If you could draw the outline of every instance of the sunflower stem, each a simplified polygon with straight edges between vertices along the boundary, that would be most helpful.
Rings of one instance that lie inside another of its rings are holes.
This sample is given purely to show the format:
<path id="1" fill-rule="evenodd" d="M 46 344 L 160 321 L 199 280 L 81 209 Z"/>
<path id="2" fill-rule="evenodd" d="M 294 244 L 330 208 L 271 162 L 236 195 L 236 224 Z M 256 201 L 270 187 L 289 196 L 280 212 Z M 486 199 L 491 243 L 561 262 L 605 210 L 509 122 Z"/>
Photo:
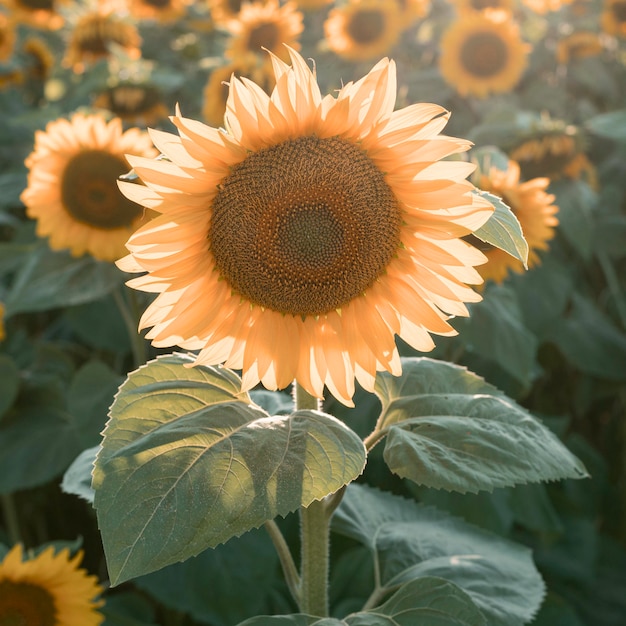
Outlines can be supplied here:
<path id="1" fill-rule="evenodd" d="M 279 557 L 285 579 L 292 596 L 298 605 L 300 604 L 300 577 L 291 553 L 283 534 L 274 520 L 269 520 L 264 525 L 273 543 Z"/>
<path id="2" fill-rule="evenodd" d="M 301 562 L 299 600 L 299 607 L 302 612 L 309 615 L 320 617 L 328 617 L 328 584 L 329 562 L 330 517 L 325 499 L 313 501 L 309 506 L 300 508 L 301 552 Z M 311 395 L 300 385 L 296 381 L 294 391 L 296 410 L 319 410 L 320 406 L 319 400 Z"/>
<path id="3" fill-rule="evenodd" d="M 12 545 L 22 542 L 20 527 L 16 504 L 13 495 L 9 493 L 6 493 L 1 495 L 2 511 L 6 526 L 9 539 Z"/>
<path id="4" fill-rule="evenodd" d="M 138 327 L 139 322 L 138 315 L 138 308 L 134 292 L 130 290 L 129 295 L 131 299 L 132 310 L 128 305 L 123 292 L 117 289 L 113 291 L 114 299 L 122 317 L 127 330 L 130 341 L 134 364 L 136 368 L 144 364 L 146 359 L 145 341 L 139 332 Z"/>

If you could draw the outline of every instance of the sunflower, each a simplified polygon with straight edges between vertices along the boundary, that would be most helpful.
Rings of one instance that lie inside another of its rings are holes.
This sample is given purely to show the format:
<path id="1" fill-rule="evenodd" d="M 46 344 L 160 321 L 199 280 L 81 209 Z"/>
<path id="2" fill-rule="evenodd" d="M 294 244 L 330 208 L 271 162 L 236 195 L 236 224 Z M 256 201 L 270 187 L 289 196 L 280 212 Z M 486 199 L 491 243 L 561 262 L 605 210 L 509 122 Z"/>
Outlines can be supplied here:
<path id="1" fill-rule="evenodd" d="M 22 546 L 18 543 L 6 555 L 0 565 L 0 624 L 7 625 L 93 626 L 99 626 L 104 620 L 104 616 L 97 610 L 103 603 L 98 597 L 103 591 L 95 576 L 88 575 L 86 571 L 79 567 L 82 557 L 82 552 L 78 552 L 72 559 L 67 548 L 57 552 L 50 546 L 35 557 L 24 559 Z"/>
<path id="2" fill-rule="evenodd" d="M 603 30 L 607 33 L 619 37 L 626 37 L 626 0 L 605 0 L 603 9 L 600 20 Z"/>
<path id="3" fill-rule="evenodd" d="M 269 0 L 265 2 L 243 3 L 237 19 L 228 22 L 228 30 L 232 36 L 224 54 L 228 58 L 239 64 L 257 64 L 260 58 L 266 64 L 264 51 L 268 51 L 278 56 L 284 60 L 288 59 L 287 46 L 299 50 L 298 36 L 303 32 L 303 14 L 297 10 L 296 3 L 290 2 L 280 7 L 277 0 Z"/>
<path id="4" fill-rule="evenodd" d="M 49 76 L 55 64 L 55 58 L 53 53 L 45 41 L 37 37 L 29 37 L 23 42 L 22 50 L 28 60 L 28 70 L 27 72 L 30 77 L 40 81 L 45 81 Z"/>
<path id="5" fill-rule="evenodd" d="M 517 85 L 523 74 L 527 64 L 528 45 L 522 41 L 518 26 L 505 11 L 482 11 L 484 12 L 467 14 L 450 25 L 441 40 L 441 54 L 439 60 L 439 67 L 443 78 L 463 96 L 473 95 L 484 99 L 491 93 L 508 92 Z"/>
<path id="6" fill-rule="evenodd" d="M 4 14 L 0 13 L 0 62 L 6 61 L 12 56 L 16 38 L 15 27 L 11 20 Z"/>
<path id="7" fill-rule="evenodd" d="M 516 7 L 515 0 L 454 0 L 454 4 L 460 13 L 471 12 L 480 12 L 484 10 L 504 10 L 510 13 L 512 13 Z"/>
<path id="8" fill-rule="evenodd" d="M 546 190 L 550 182 L 549 178 L 537 178 L 524 182 L 520 182 L 520 167 L 515 161 L 509 161 L 507 171 L 492 168 L 488 174 L 482 174 L 477 182 L 477 186 L 500 197 L 511 209 L 519 221 L 529 248 L 528 267 L 532 268 L 540 263 L 539 251 L 548 249 L 548 241 L 553 238 L 558 221 L 556 217 L 558 209 L 553 203 L 555 199 L 554 195 L 548 194 Z M 478 269 L 484 279 L 502 283 L 510 271 L 520 273 L 524 271 L 522 262 L 500 249 L 492 248 L 484 252 L 488 261 Z"/>
<path id="9" fill-rule="evenodd" d="M 20 197 L 27 208 L 28 216 L 37 220 L 37 234 L 43 237 L 48 236 L 51 249 L 69 249 L 72 255 L 77 256 L 88 253 L 100 260 L 113 261 L 124 255 L 124 244 L 132 232 L 145 221 L 143 209 L 119 193 L 116 184 L 118 176 L 128 172 L 130 167 L 125 157 L 126 153 L 148 157 L 157 155 L 147 134 L 134 128 L 123 133 L 121 120 L 116 118 L 107 123 L 103 116 L 76 114 L 70 120 L 60 119 L 50 122 L 45 131 L 36 131 L 34 151 L 26 158 L 26 165 L 29 169 L 28 185 Z"/>
<path id="10" fill-rule="evenodd" d="M 472 191 L 474 187 L 466 178 L 474 166 L 462 161 L 438 161 L 468 149 L 469 141 L 440 135 L 450 114 L 438 105 L 416 104 L 394 112 L 396 83 L 394 63 L 384 58 L 362 80 L 344 85 L 335 95 L 321 96 L 314 74 L 299 54 L 290 49 L 291 67 L 272 55 L 276 84 L 269 96 L 252 81 L 234 78 L 230 83 L 224 132 L 176 114 L 172 119 L 181 136 L 152 130 L 153 142 L 171 161 L 128 157 L 144 184 L 119 183 L 127 197 L 163 214 L 136 232 L 126 245 L 131 253 L 117 264 L 126 272 L 149 272 L 128 282 L 131 287 L 159 293 L 139 322 L 155 346 L 177 346 L 198 351 L 196 364 L 218 364 L 242 370 L 243 388 L 250 389 L 260 382 L 269 389 L 284 388 L 295 379 L 313 396 L 322 397 L 324 384 L 336 398 L 351 406 L 356 380 L 372 391 L 377 370 L 401 373 L 395 333 L 418 350 L 427 351 L 435 346 L 429 333 L 453 335 L 446 314 L 468 315 L 464 303 L 481 299 L 467 284 L 478 284 L 481 278 L 473 266 L 485 261 L 482 254 L 460 238 L 484 224 L 494 208 Z"/>
<path id="11" fill-rule="evenodd" d="M 111 45 L 119 46 L 132 60 L 141 57 L 141 38 L 135 25 L 121 20 L 112 13 L 102 13 L 96 10 L 86 13 L 79 19 L 71 33 L 63 63 L 67 67 L 71 67 L 75 73 L 83 73 L 87 65 L 111 55 Z"/>
<path id="12" fill-rule="evenodd" d="M 567 64 L 576 59 L 585 58 L 599 55 L 603 50 L 603 46 L 600 38 L 597 33 L 590 31 L 579 31 L 562 38 L 557 42 L 556 57 L 558 62 L 562 64 Z"/>
<path id="13" fill-rule="evenodd" d="M 0 0 L 0 3 L 8 8 L 9 12 L 18 23 L 22 23 L 35 28 L 50 30 L 56 30 L 60 28 L 64 25 L 65 21 L 59 10 L 60 4 L 66 4 L 66 0 Z"/>
<path id="14" fill-rule="evenodd" d="M 212 20 L 217 24 L 224 24 L 230 21 L 230 20 L 238 18 L 239 13 L 243 4 L 242 0 L 208 0 L 209 8 Z"/>
<path id="15" fill-rule="evenodd" d="M 168 116 L 169 111 L 162 100 L 161 95 L 157 87 L 148 84 L 120 83 L 107 89 L 96 96 L 93 102 L 94 107 L 108 110 L 115 116 L 129 123 L 141 126 L 154 125 Z"/>
<path id="16" fill-rule="evenodd" d="M 343 58 L 351 61 L 366 60 L 376 58 L 388 53 L 398 41 L 403 29 L 402 12 L 398 3 L 385 0 L 351 0 L 351 1 L 330 11 L 324 23 L 325 40 L 332 51 Z"/>
<path id="17" fill-rule="evenodd" d="M 187 7 L 189 3 L 185 0 L 127 0 L 128 11 L 132 17 L 138 20 L 156 20 L 162 23 L 169 23 L 174 22 L 184 16 L 187 11 Z"/>

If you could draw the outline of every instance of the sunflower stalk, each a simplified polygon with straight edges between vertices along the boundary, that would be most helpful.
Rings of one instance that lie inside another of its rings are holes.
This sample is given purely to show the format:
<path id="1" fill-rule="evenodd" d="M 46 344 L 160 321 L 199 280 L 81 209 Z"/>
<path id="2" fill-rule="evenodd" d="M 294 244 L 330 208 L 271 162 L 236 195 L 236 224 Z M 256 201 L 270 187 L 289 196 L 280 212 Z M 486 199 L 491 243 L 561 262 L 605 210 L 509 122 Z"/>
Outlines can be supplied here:
<path id="1" fill-rule="evenodd" d="M 291 553 L 283 534 L 274 520 L 265 521 L 265 527 L 273 543 L 278 555 L 286 582 L 293 598 L 299 606 L 300 603 L 300 586 L 301 580 Z"/>
<path id="2" fill-rule="evenodd" d="M 301 540 L 301 563 L 299 597 L 299 608 L 303 613 L 320 617 L 328 617 L 328 592 L 330 517 L 325 499 L 312 502 L 308 507 L 300 508 Z M 319 400 L 311 395 L 299 384 L 295 382 L 294 391 L 296 410 L 318 410 L 320 406 Z"/>

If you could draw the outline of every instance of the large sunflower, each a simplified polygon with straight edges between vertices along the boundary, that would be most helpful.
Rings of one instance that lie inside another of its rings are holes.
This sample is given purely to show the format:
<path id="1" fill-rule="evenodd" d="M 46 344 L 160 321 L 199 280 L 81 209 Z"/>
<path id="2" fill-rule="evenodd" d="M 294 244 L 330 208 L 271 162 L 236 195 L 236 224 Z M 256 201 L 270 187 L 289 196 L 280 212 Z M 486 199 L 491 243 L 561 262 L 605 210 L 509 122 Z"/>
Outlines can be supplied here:
<path id="1" fill-rule="evenodd" d="M 418 104 L 394 112 L 396 83 L 394 63 L 384 58 L 364 78 L 341 88 L 336 95 L 322 97 L 314 75 L 300 55 L 291 50 L 292 67 L 272 56 L 277 83 L 270 96 L 249 80 L 231 80 L 226 115 L 226 133 L 177 114 L 172 119 L 181 137 L 152 130 L 153 141 L 172 162 L 128 157 L 146 186 L 120 183 L 128 197 L 163 214 L 131 236 L 127 246 L 131 253 L 117 264 L 125 271 L 149 273 L 128 282 L 131 287 L 160 293 L 141 318 L 140 327 L 152 327 L 147 337 L 157 346 L 178 346 L 199 351 L 196 364 L 218 364 L 242 370 L 245 390 L 261 382 L 269 389 L 284 388 L 295 379 L 310 393 L 321 398 L 325 384 L 339 400 L 351 405 L 355 379 L 372 391 L 376 371 L 401 372 L 394 334 L 423 352 L 435 346 L 429 333 L 454 335 L 446 314 L 468 315 L 464 303 L 481 299 L 466 283 L 478 284 L 481 278 L 473 266 L 484 261 L 484 255 L 460 239 L 484 223 L 494 208 L 472 192 L 475 187 L 465 178 L 474 167 L 466 162 L 437 160 L 468 149 L 468 141 L 439 135 L 450 115 L 438 105 Z"/>
<path id="2" fill-rule="evenodd" d="M 54 547 L 49 547 L 35 557 L 25 560 L 21 544 L 16 544 L 6 555 L 0 565 L 0 625 L 99 626 L 104 620 L 104 616 L 96 609 L 104 603 L 96 598 L 103 592 L 95 576 L 88 575 L 84 569 L 79 568 L 83 552 L 78 552 L 72 559 L 67 548 L 55 554 Z"/>
<path id="3" fill-rule="evenodd" d="M 385 0 L 351 0 L 347 3 L 336 7 L 330 11 L 324 23 L 325 40 L 332 51 L 343 58 L 354 61 L 377 58 L 388 53 L 397 42 L 403 30 L 402 9 L 398 3 Z"/>
<path id="4" fill-rule="evenodd" d="M 557 217 L 558 207 L 553 204 L 555 196 L 545 192 L 551 180 L 547 178 L 536 178 L 520 183 L 520 167 L 515 161 L 509 161 L 507 171 L 494 168 L 487 174 L 481 175 L 477 184 L 482 189 L 500 196 L 511 209 L 518 219 L 529 247 L 528 266 L 530 268 L 540 263 L 539 251 L 548 249 L 548 243 L 555 235 L 554 227 L 559 223 Z M 500 249 L 492 248 L 485 252 L 488 261 L 478 269 L 484 279 L 502 283 L 510 271 L 521 273 L 524 269 L 522 262 Z"/>
<path id="5" fill-rule="evenodd" d="M 518 26 L 506 11 L 484 11 L 465 14 L 447 29 L 442 38 L 439 65 L 442 76 L 450 84 L 463 96 L 472 95 L 485 98 L 491 93 L 507 92 L 517 85 L 522 76 L 527 64 L 528 45 L 522 41 Z"/>
<path id="6" fill-rule="evenodd" d="M 130 235 L 145 219 L 143 209 L 120 194 L 116 184 L 118 176 L 128 172 L 130 167 L 125 157 L 127 153 L 149 157 L 157 155 L 147 133 L 134 129 L 123 132 L 119 117 L 107 123 L 102 116 L 77 114 L 69 120 L 59 119 L 48 124 L 45 131 L 36 131 L 34 150 L 25 161 L 29 171 L 27 188 L 21 195 L 29 216 L 37 220 L 37 235 L 49 237 L 50 246 L 54 249 L 68 249 L 75 257 L 89 252 L 95 258 L 113 262 L 125 253 L 124 244 Z"/>

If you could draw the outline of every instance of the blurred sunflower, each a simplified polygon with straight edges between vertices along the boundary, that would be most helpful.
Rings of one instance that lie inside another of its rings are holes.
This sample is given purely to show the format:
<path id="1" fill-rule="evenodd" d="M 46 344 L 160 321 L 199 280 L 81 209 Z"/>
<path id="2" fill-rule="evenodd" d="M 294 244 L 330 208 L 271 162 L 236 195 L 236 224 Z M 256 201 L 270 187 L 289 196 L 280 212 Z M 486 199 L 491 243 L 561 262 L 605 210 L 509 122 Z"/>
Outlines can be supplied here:
<path id="1" fill-rule="evenodd" d="M 556 216 L 558 209 L 553 203 L 555 199 L 554 195 L 548 194 L 546 190 L 550 182 L 549 178 L 537 178 L 524 182 L 520 182 L 520 169 L 518 164 L 509 160 L 507 171 L 503 171 L 494 167 L 489 172 L 478 177 L 477 186 L 500 197 L 511 209 L 519 221 L 529 248 L 528 267 L 532 268 L 540 263 L 539 251 L 548 250 L 548 243 L 554 236 L 558 220 Z M 479 246 L 483 251 L 488 259 L 487 263 L 479 267 L 478 271 L 485 281 L 492 280 L 497 283 L 503 282 L 510 271 L 520 273 L 525 270 L 522 262 L 500 249 L 491 247 L 486 251 L 483 246 Z"/>
<path id="2" fill-rule="evenodd" d="M 145 221 L 143 209 L 120 194 L 116 183 L 119 176 L 128 172 L 130 167 L 124 155 L 131 154 L 152 157 L 157 154 L 147 134 L 134 128 L 122 133 L 122 122 L 118 117 L 107 123 L 103 116 L 76 114 L 69 120 L 59 119 L 48 123 L 45 131 L 36 131 L 34 150 L 26 159 L 26 165 L 29 169 L 27 188 L 22 192 L 21 199 L 27 209 L 28 216 L 37 220 L 37 235 L 48 238 L 52 250 L 69 249 L 72 255 L 77 256 L 87 253 L 98 259 L 113 262 L 125 253 L 124 244 L 132 232 Z"/>
<path id="3" fill-rule="evenodd" d="M 47 30 L 56 30 L 60 28 L 64 25 L 65 21 L 59 10 L 60 5 L 67 4 L 67 0 L 0 0 L 0 6 L 3 5 L 7 7 L 11 16 L 16 22 L 25 24 L 32 27 Z"/>
<path id="4" fill-rule="evenodd" d="M 562 64 L 567 64 L 575 59 L 586 58 L 599 55 L 603 50 L 602 42 L 598 34 L 592 31 L 579 31 L 562 38 L 557 42 L 556 55 L 557 61 Z"/>
<path id="5" fill-rule="evenodd" d="M 208 4 L 212 20 L 217 24 L 223 24 L 238 17 L 242 4 L 242 0 L 208 0 Z"/>
<path id="6" fill-rule="evenodd" d="M 111 53 L 111 46 L 118 45 L 132 60 L 141 57 L 141 38 L 135 25 L 122 20 L 111 13 L 102 13 L 96 10 L 88 12 L 79 18 L 71 33 L 62 65 L 72 68 L 75 73 L 83 73 L 88 65 L 100 59 L 109 57 Z"/>
<path id="7" fill-rule="evenodd" d="M 442 36 L 439 66 L 443 78 L 463 96 L 472 95 L 483 98 L 492 93 L 508 92 L 518 84 L 527 66 L 528 44 L 522 41 L 518 26 L 505 11 L 484 11 L 480 13 L 468 13 L 451 24 Z"/>
<path id="8" fill-rule="evenodd" d="M 138 20 L 156 20 L 162 23 L 169 23 L 177 21 L 186 14 L 189 2 L 186 0 L 126 0 L 128 10 L 131 16 Z"/>
<path id="9" fill-rule="evenodd" d="M 269 96 L 252 81 L 232 79 L 228 96 L 225 133 L 178 114 L 172 118 L 181 136 L 152 130 L 153 141 L 172 162 L 128 157 L 145 186 L 121 182 L 122 191 L 132 200 L 163 214 L 134 234 L 126 245 L 131 253 L 117 264 L 126 272 L 149 272 L 128 282 L 131 287 L 159 294 L 140 319 L 154 345 L 199 350 L 196 364 L 218 364 L 242 370 L 244 390 L 261 382 L 269 389 L 284 388 L 295 379 L 310 393 L 321 398 L 325 384 L 334 396 L 350 406 L 356 379 L 371 392 L 377 371 L 401 372 L 395 333 L 418 350 L 429 351 L 434 345 L 429 333 L 454 335 L 446 314 L 467 315 L 466 303 L 481 299 L 468 285 L 481 280 L 473 266 L 484 261 L 484 256 L 461 238 L 484 224 L 494 208 L 473 192 L 474 186 L 466 178 L 474 166 L 462 161 L 438 161 L 446 156 L 468 150 L 469 142 L 439 134 L 450 116 L 440 105 L 416 104 L 394 112 L 396 93 L 395 64 L 384 58 L 362 80 L 344 85 L 335 95 L 322 96 L 313 73 L 299 54 L 291 50 L 291 67 L 272 55 L 276 85 Z"/>
<path id="10" fill-rule="evenodd" d="M 157 87 L 147 84 L 121 83 L 107 89 L 96 96 L 93 102 L 93 107 L 105 109 L 126 122 L 140 126 L 148 126 L 155 125 L 168 116 L 169 110 L 164 103 Z"/>
<path id="11" fill-rule="evenodd" d="M 467 12 L 480 12 L 487 9 L 498 10 L 504 10 L 511 13 L 515 10 L 516 6 L 515 0 L 454 0 L 453 3 L 460 13 Z"/>
<path id="12" fill-rule="evenodd" d="M 332 51 L 343 58 L 353 61 L 374 59 L 387 54 L 398 41 L 404 26 L 400 5 L 396 2 L 385 0 L 351 0 L 345 4 L 336 7 L 330 11 L 324 25 L 325 40 Z"/>
<path id="13" fill-rule="evenodd" d="M 15 24 L 5 15 L 0 12 L 0 62 L 6 61 L 12 56 L 14 49 L 16 39 Z"/>
<path id="14" fill-rule="evenodd" d="M 560 10 L 565 5 L 570 4 L 573 0 L 522 0 L 522 4 L 536 13 L 543 15 L 549 12 L 554 12 Z"/>
<path id="15" fill-rule="evenodd" d="M 626 0 L 605 0 L 600 20 L 602 28 L 606 33 L 619 37 L 626 37 Z"/>
<path id="16" fill-rule="evenodd" d="M 297 5 L 291 1 L 279 7 L 278 0 L 269 0 L 265 2 L 243 3 L 237 19 L 228 22 L 227 27 L 232 36 L 224 54 L 228 58 L 239 64 L 257 65 L 261 59 L 262 64 L 268 65 L 266 51 L 271 52 L 285 61 L 288 57 L 286 45 L 296 50 L 300 48 L 298 38 L 303 30 L 303 14 L 297 10 Z"/>
<path id="17" fill-rule="evenodd" d="M 0 624 L 7 626 L 13 625 L 88 626 L 99 626 L 104 620 L 104 616 L 97 610 L 103 603 L 98 597 L 103 591 L 95 576 L 91 576 L 79 566 L 82 556 L 82 551 L 70 558 L 69 550 L 65 549 L 55 553 L 54 547 L 49 547 L 35 557 L 24 560 L 22 546 L 18 543 L 6 555 L 0 564 Z"/>
<path id="18" fill-rule="evenodd" d="M 23 42 L 22 51 L 28 60 L 26 73 L 29 77 L 43 82 L 48 78 L 55 65 L 55 56 L 50 48 L 43 39 L 36 37 L 29 37 Z"/>

